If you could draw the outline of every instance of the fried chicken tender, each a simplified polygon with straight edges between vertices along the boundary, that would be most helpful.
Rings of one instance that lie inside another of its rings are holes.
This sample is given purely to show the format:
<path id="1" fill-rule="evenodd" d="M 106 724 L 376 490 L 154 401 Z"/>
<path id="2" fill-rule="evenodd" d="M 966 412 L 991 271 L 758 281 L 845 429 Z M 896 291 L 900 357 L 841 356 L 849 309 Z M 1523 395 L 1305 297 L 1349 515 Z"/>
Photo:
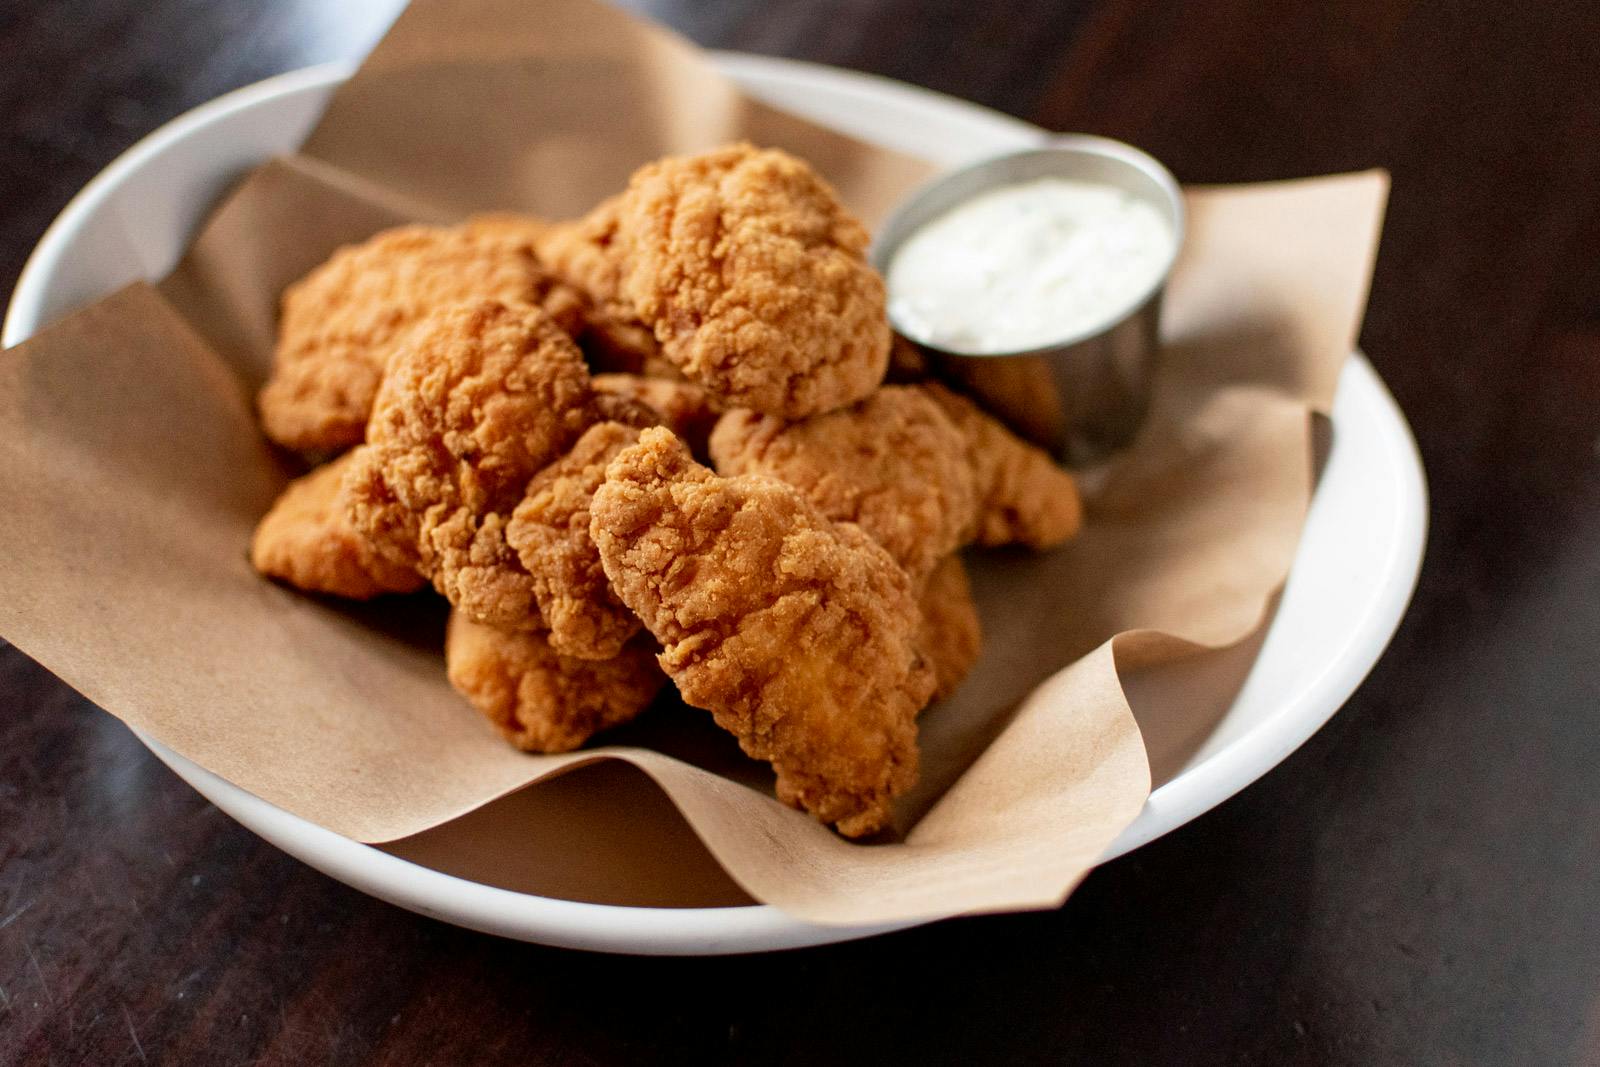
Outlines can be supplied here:
<path id="1" fill-rule="evenodd" d="M 611 373 L 594 375 L 592 384 L 598 395 L 625 398 L 642 404 L 654 414 L 657 423 L 666 427 L 685 440 L 696 456 L 706 456 L 709 436 L 719 417 L 704 389 L 688 381 L 648 377 L 632 374 Z"/>
<path id="2" fill-rule="evenodd" d="M 639 430 L 662 424 L 661 416 L 654 408 L 635 398 L 599 388 L 597 379 L 609 376 L 600 375 L 590 381 L 594 386 L 593 403 L 597 418 L 603 421 L 617 422 Z"/>
<path id="3" fill-rule="evenodd" d="M 510 629 L 533 629 L 542 625 L 533 580 L 506 539 L 506 526 L 533 476 L 564 454 L 595 419 L 586 368 L 572 339 L 537 307 L 488 301 L 442 308 L 418 326 L 391 362 L 374 406 L 366 443 L 356 450 L 341 490 L 353 524 L 391 561 L 419 569 L 466 617 Z"/>
<path id="4" fill-rule="evenodd" d="M 856 838 L 886 826 L 892 800 L 913 785 L 917 775 L 916 714 L 932 694 L 934 673 L 915 647 L 920 615 L 910 580 L 890 556 L 858 527 L 829 521 L 793 487 L 762 477 L 721 478 L 695 462 L 683 443 L 665 428 L 653 428 L 613 460 L 591 506 L 591 530 L 611 585 L 663 646 L 660 662 L 687 702 L 710 711 L 719 725 L 736 735 L 745 753 L 774 765 L 779 799 Z"/>
<path id="5" fill-rule="evenodd" d="M 274 371 L 257 398 L 265 432 L 275 442 L 293 449 L 338 450 L 360 442 L 388 358 L 409 331 L 429 313 L 448 304 L 484 298 L 543 306 L 563 329 L 577 329 L 582 302 L 579 294 L 538 263 L 527 228 L 480 220 L 454 228 L 407 226 L 386 231 L 363 243 L 346 247 L 284 292 Z"/>
<path id="6" fill-rule="evenodd" d="M 549 225 L 535 242 L 540 259 L 567 284 L 582 292 L 586 298 L 582 327 L 576 336 L 598 371 L 642 373 L 653 363 L 660 363 L 659 347 L 651 330 L 640 321 L 631 306 L 621 297 L 620 254 L 615 244 L 619 196 L 601 202 L 583 218 Z"/>
<path id="7" fill-rule="evenodd" d="M 612 592 L 590 533 L 590 506 L 593 495 L 604 480 L 607 465 L 624 448 L 638 441 L 638 429 L 616 422 L 600 422 L 588 429 L 568 453 L 535 476 L 506 528 L 506 539 L 531 577 L 533 593 L 549 633 L 548 643 L 556 654 L 590 660 L 606 660 L 618 655 L 624 643 L 640 630 L 640 622 Z"/>
<path id="8" fill-rule="evenodd" d="M 854 522 L 885 548 L 919 586 L 939 561 L 959 548 L 974 522 L 978 497 L 965 439 L 937 403 L 916 386 L 886 386 L 849 408 L 793 423 L 746 410 L 730 411 L 719 420 L 710 440 L 710 453 L 720 474 L 762 474 L 796 486 L 830 520 Z"/>
<path id="9" fill-rule="evenodd" d="M 651 326 L 667 360 L 709 391 L 720 408 L 744 407 L 792 420 L 839 408 L 865 397 L 884 377 L 890 344 L 883 280 L 864 259 L 868 233 L 841 205 L 835 192 L 809 165 L 783 152 L 736 144 L 699 155 L 666 158 L 638 170 L 617 205 L 610 263 L 620 283 L 618 291 L 640 320 Z"/>
<path id="10" fill-rule="evenodd" d="M 1074 537 L 1082 524 L 1082 505 L 1076 481 L 1070 473 L 1056 465 L 1047 453 L 1021 440 L 997 420 L 981 411 L 971 400 L 939 384 L 931 382 L 918 386 L 937 402 L 966 439 L 969 460 L 975 473 L 979 502 L 976 522 L 968 537 L 988 547 L 1018 542 L 1037 549 L 1053 547 Z"/>
<path id="11" fill-rule="evenodd" d="M 929 576 L 919 599 L 921 621 L 917 641 L 918 648 L 931 665 L 936 678 L 935 700 L 945 699 L 954 692 L 980 657 L 982 638 L 981 625 L 965 568 L 959 555 L 953 553 L 940 561 Z"/>
<path id="12" fill-rule="evenodd" d="M 469 237 L 487 239 L 493 241 L 505 239 L 524 244 L 537 252 L 538 243 L 545 238 L 554 224 L 548 220 L 537 216 L 515 212 L 492 211 L 479 213 L 468 217 L 460 228 Z"/>
<path id="13" fill-rule="evenodd" d="M 653 643 L 644 637 L 626 644 L 615 657 L 604 660 L 573 659 L 556 653 L 541 634 L 522 631 L 506 631 L 476 623 L 459 612 L 452 612 L 447 627 L 445 654 L 449 680 L 513 746 L 527 751 L 554 753 L 575 750 L 600 731 L 630 721 L 650 705 L 666 680 L 655 660 Z"/>
<path id="14" fill-rule="evenodd" d="M 536 249 L 541 259 L 569 283 L 580 288 L 598 304 L 626 313 L 628 309 L 621 299 L 621 266 L 616 241 L 618 214 L 621 197 L 620 193 L 603 200 L 582 217 L 550 224 L 536 241 Z"/>
<path id="15" fill-rule="evenodd" d="M 291 481 L 256 528 L 251 544 L 251 562 L 258 571 L 302 589 L 353 599 L 369 599 L 384 593 L 412 593 L 426 582 L 414 568 L 389 561 L 351 525 L 339 497 L 339 488 L 349 464 L 347 455 Z"/>

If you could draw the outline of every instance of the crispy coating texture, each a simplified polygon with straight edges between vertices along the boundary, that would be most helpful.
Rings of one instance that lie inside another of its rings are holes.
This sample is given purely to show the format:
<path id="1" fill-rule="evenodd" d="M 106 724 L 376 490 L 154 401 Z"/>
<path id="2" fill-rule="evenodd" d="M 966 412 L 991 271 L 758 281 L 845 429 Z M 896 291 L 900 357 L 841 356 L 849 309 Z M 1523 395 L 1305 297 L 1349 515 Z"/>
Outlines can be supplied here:
<path id="1" fill-rule="evenodd" d="M 534 475 L 567 451 L 595 418 L 587 372 L 574 342 L 538 307 L 484 301 L 439 310 L 416 329 L 391 363 L 374 406 L 367 443 L 357 449 L 342 490 L 353 523 L 388 559 L 421 570 L 453 604 L 472 620 L 512 629 L 531 629 L 542 625 L 532 578 L 506 540 L 506 524 Z"/>
<path id="2" fill-rule="evenodd" d="M 1037 549 L 1050 548 L 1074 537 L 1082 524 L 1082 505 L 1076 481 L 1070 473 L 1056 465 L 1047 453 L 1019 439 L 999 421 L 981 411 L 971 400 L 939 384 L 930 382 L 919 386 L 940 405 L 966 439 L 968 456 L 976 477 L 979 505 L 970 539 L 987 546 L 1020 543 Z"/>
<path id="3" fill-rule="evenodd" d="M 855 522 L 889 552 L 919 586 L 939 561 L 956 550 L 973 524 L 977 501 L 974 473 L 967 456 L 966 441 L 939 405 L 921 389 L 909 386 L 887 386 L 849 408 L 793 423 L 741 409 L 723 415 L 710 438 L 710 451 L 718 471 L 725 475 L 764 474 L 797 487 L 831 520 Z"/>
<path id="4" fill-rule="evenodd" d="M 570 659 L 555 652 L 541 634 L 522 631 L 506 631 L 476 623 L 458 612 L 451 613 L 447 629 L 445 652 L 449 680 L 513 746 L 526 751 L 553 753 L 575 750 L 600 731 L 630 721 L 648 707 L 666 680 L 655 661 L 654 646 L 647 638 L 630 642 L 611 660 Z"/>
<path id="5" fill-rule="evenodd" d="M 508 240 L 520 242 L 537 252 L 538 243 L 545 238 L 554 223 L 538 216 L 514 212 L 491 211 L 474 214 L 467 218 L 460 228 L 469 237 L 491 240 Z"/>
<path id="6" fill-rule="evenodd" d="M 419 589 L 426 581 L 414 568 L 388 560 L 351 525 L 339 496 L 339 488 L 349 464 L 347 455 L 291 481 L 258 525 L 252 539 L 251 562 L 258 572 L 284 581 L 300 589 L 354 599 L 368 599 L 386 593 L 407 593 Z"/>
<path id="7" fill-rule="evenodd" d="M 595 303 L 627 314 L 628 308 L 621 300 L 621 271 L 619 250 L 616 244 L 618 213 L 621 198 L 619 194 L 602 201 L 581 218 L 549 224 L 534 246 L 542 261 L 569 283 L 583 290 Z"/>
<path id="8" fill-rule="evenodd" d="M 595 387 L 593 402 L 597 417 L 603 421 L 617 422 L 639 430 L 662 424 L 660 415 L 656 410 L 640 400 L 612 391 L 600 389 L 598 380 L 610 376 L 599 375 L 590 381 Z"/>
<path id="9" fill-rule="evenodd" d="M 629 374 L 614 373 L 595 375 L 592 384 L 598 395 L 625 398 L 643 405 L 653 413 L 657 423 L 666 427 L 685 440 L 697 457 L 708 456 L 708 440 L 719 416 L 705 390 L 692 382 Z"/>
<path id="10" fill-rule="evenodd" d="M 735 735 L 746 753 L 774 765 L 779 798 L 854 838 L 886 826 L 892 799 L 910 788 L 917 776 L 916 715 L 933 691 L 933 672 L 914 647 L 920 615 L 910 581 L 888 554 L 855 525 L 831 523 L 793 487 L 763 477 L 720 478 L 694 461 L 681 440 L 657 427 L 613 460 L 591 506 L 591 529 L 612 586 L 665 648 L 659 659 L 687 703 L 710 710 L 718 724 Z"/>
<path id="11" fill-rule="evenodd" d="M 979 658 L 982 641 L 981 625 L 965 568 L 959 555 L 953 553 L 940 561 L 928 578 L 919 600 L 922 617 L 918 635 L 918 648 L 930 663 L 936 678 L 935 700 L 945 699 L 954 692 Z"/>
<path id="12" fill-rule="evenodd" d="M 639 621 L 612 592 L 589 531 L 591 502 L 596 489 L 604 482 L 606 466 L 624 448 L 638 441 L 638 429 L 616 422 L 601 422 L 588 429 L 569 452 L 535 476 L 506 528 L 506 538 L 532 579 L 532 589 L 548 632 L 549 645 L 559 655 L 602 661 L 617 656 L 623 645 L 641 629 Z"/>
<path id="13" fill-rule="evenodd" d="M 659 347 L 652 331 L 644 325 L 621 295 L 620 255 L 615 243 L 619 197 L 612 197 L 598 204 L 586 217 L 549 225 L 535 243 L 540 259 L 569 285 L 585 294 L 581 328 L 576 335 L 597 371 L 641 373 L 660 360 Z"/>
<path id="14" fill-rule="evenodd" d="M 845 406 L 867 395 L 883 379 L 890 345 L 883 280 L 863 258 L 869 237 L 861 224 L 842 207 L 834 190 L 808 165 L 784 152 L 737 144 L 694 156 L 665 158 L 636 172 L 616 208 L 615 248 L 622 295 L 640 319 L 651 326 L 666 358 L 712 394 L 720 408 L 743 407 L 793 420 Z"/>
<path id="15" fill-rule="evenodd" d="M 388 358 L 409 331 L 432 311 L 452 303 L 486 298 L 542 305 L 564 329 L 577 329 L 582 302 L 577 292 L 539 264 L 526 229 L 481 221 L 453 228 L 408 226 L 386 231 L 361 244 L 340 248 L 328 261 L 285 290 L 273 372 L 257 398 L 264 429 L 271 439 L 291 449 L 336 450 L 360 443 Z"/>

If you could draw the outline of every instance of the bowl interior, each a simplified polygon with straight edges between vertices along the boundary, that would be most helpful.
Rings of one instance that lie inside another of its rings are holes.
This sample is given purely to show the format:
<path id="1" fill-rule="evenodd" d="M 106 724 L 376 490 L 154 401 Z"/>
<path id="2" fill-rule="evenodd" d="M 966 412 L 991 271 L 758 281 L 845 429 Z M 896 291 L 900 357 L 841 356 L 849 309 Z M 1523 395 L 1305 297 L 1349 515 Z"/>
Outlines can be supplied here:
<path id="1" fill-rule="evenodd" d="M 1202 729 L 1147 714 L 1140 719 L 1161 774 L 1146 809 L 1108 853 L 1118 856 L 1204 812 L 1260 776 L 1319 727 L 1363 678 L 1393 631 L 1414 583 L 1426 524 L 1420 467 L 1403 420 L 1364 359 L 1347 366 L 1335 407 L 1333 440 L 1291 577 L 1260 645 L 1211 662 L 1243 678 L 1233 702 L 1212 711 Z M 6 316 L 4 344 L 17 344 L 53 319 L 136 278 L 158 278 L 171 268 L 214 197 L 249 166 L 298 146 L 346 69 L 326 66 L 283 76 L 211 102 L 148 137 L 89 184 L 48 231 L 27 265 Z M 534 896 L 424 867 L 333 835 L 255 798 L 152 743 L 152 747 L 216 804 L 293 855 L 369 893 L 456 923 L 528 940 L 617 951 L 680 953 L 744 951 L 841 940 L 873 932 L 807 926 L 765 907 L 677 908 L 619 907 Z M 754 57 L 720 55 L 715 63 L 754 96 L 857 135 L 866 136 L 946 166 L 1031 146 L 1043 139 L 1041 131 L 973 105 L 897 83 L 822 67 Z M 1151 707 L 1184 692 L 1185 679 L 1177 673 L 1150 681 L 1129 699 Z"/>

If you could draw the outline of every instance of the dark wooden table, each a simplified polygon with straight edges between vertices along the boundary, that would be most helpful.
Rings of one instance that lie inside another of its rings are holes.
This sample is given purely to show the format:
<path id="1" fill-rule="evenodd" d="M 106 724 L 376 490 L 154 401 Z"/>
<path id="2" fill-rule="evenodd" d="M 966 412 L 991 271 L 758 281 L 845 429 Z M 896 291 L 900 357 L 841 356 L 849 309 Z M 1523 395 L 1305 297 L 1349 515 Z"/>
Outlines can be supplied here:
<path id="1" fill-rule="evenodd" d="M 1433 527 L 1420 589 L 1391 650 L 1338 718 L 1260 783 L 1188 827 L 1099 870 L 1060 912 L 946 923 L 868 942 L 764 957 L 679 961 L 597 957 L 505 942 L 424 919 L 372 900 L 299 864 L 233 823 L 158 764 L 126 731 L 12 648 L 0 654 L 0 1063 L 600 1063 L 640 1061 L 1246 1063 L 1600 1064 L 1600 199 L 1600 8 L 1579 2 L 1359 0 L 1326 4 L 1119 0 L 660 2 L 643 7 L 703 44 L 807 58 L 881 73 L 986 103 L 1052 127 L 1105 133 L 1144 145 L 1190 182 L 1264 179 L 1386 165 L 1395 187 L 1363 343 L 1410 418 L 1429 469 Z M 34 241 L 75 190 L 138 136 L 217 93 L 308 62 L 362 54 L 395 11 L 395 0 L 2 0 L 0 21 L 0 289 L 8 289 Z"/>

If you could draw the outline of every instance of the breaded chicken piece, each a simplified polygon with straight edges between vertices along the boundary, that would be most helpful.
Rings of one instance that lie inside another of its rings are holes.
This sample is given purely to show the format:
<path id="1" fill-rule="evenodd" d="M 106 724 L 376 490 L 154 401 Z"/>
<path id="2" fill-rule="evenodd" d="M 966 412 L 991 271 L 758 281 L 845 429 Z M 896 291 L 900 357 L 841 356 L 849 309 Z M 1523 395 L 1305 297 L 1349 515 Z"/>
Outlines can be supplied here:
<path id="1" fill-rule="evenodd" d="M 453 686 L 478 708 L 511 744 L 526 751 L 553 753 L 570 751 L 584 745 L 596 732 L 630 721 L 650 705 L 666 680 L 655 660 L 655 646 L 646 636 L 629 643 L 613 658 L 605 660 L 572 659 L 554 652 L 541 633 L 506 631 L 473 622 L 459 612 L 452 612 L 448 623 L 445 650 L 448 677 Z"/>
<path id="2" fill-rule="evenodd" d="M 582 218 L 550 225 L 535 243 L 540 259 L 564 281 L 584 294 L 586 301 L 578 340 L 598 371 L 640 373 L 659 360 L 659 347 L 651 330 L 640 321 L 630 305 L 621 296 L 620 255 L 615 243 L 618 197 L 610 197 Z"/>
<path id="3" fill-rule="evenodd" d="M 582 323 L 576 335 L 592 367 L 599 373 L 659 374 L 663 368 L 674 369 L 660 355 L 660 349 L 649 329 L 630 317 L 616 314 L 602 306 L 586 302 L 582 314 Z"/>
<path id="4" fill-rule="evenodd" d="M 965 568 L 959 555 L 953 553 L 940 561 L 928 578 L 919 600 L 922 618 L 917 640 L 918 648 L 931 665 L 936 678 L 935 700 L 945 699 L 954 692 L 980 657 L 982 638 L 981 625 Z"/>
<path id="5" fill-rule="evenodd" d="M 587 372 L 574 342 L 540 308 L 489 301 L 448 307 L 431 315 L 410 336 L 390 364 L 374 406 L 366 443 L 357 449 L 341 489 L 354 526 L 390 560 L 419 569 L 451 603 L 473 620 L 510 629 L 532 629 L 542 625 L 531 577 L 506 539 L 506 525 L 534 475 L 565 453 L 595 419 Z"/>
<path id="6" fill-rule="evenodd" d="M 940 405 L 967 441 L 967 452 L 974 471 L 979 501 L 977 520 L 968 537 L 987 547 L 1018 542 L 1037 549 L 1053 547 L 1074 537 L 1082 524 L 1082 505 L 1076 481 L 1070 473 L 1056 465 L 1047 453 L 1021 440 L 997 420 L 981 411 L 971 400 L 939 384 L 930 382 L 914 388 L 922 388 Z"/>
<path id="7" fill-rule="evenodd" d="M 762 474 L 795 486 L 831 520 L 854 522 L 885 548 L 919 586 L 938 562 L 959 548 L 974 522 L 977 496 L 965 439 L 937 403 L 916 386 L 886 386 L 848 408 L 792 423 L 746 410 L 730 411 L 719 420 L 709 442 L 716 469 L 724 475 Z"/>
<path id="8" fill-rule="evenodd" d="M 409 330 L 429 313 L 447 304 L 485 298 L 543 305 L 565 330 L 577 329 L 582 302 L 577 292 L 539 264 L 527 233 L 478 222 L 452 228 L 409 226 L 386 231 L 361 244 L 348 246 L 285 291 L 273 372 L 257 398 L 266 436 L 286 447 L 307 450 L 339 450 L 360 442 L 388 357 Z"/>
<path id="9" fill-rule="evenodd" d="M 628 309 L 621 299 L 621 271 L 618 247 L 616 243 L 618 212 L 621 199 L 620 193 L 603 200 L 582 217 L 550 224 L 536 241 L 536 250 L 542 261 L 566 281 L 582 290 L 598 305 L 626 313 Z"/>
<path id="10" fill-rule="evenodd" d="M 353 599 L 369 599 L 384 593 L 410 593 L 425 584 L 425 579 L 413 568 L 390 561 L 351 525 L 339 497 L 340 484 L 349 465 L 348 454 L 291 481 L 258 525 L 252 539 L 251 562 L 258 571 L 302 589 Z"/>
<path id="11" fill-rule="evenodd" d="M 640 430 L 662 424 L 661 416 L 656 410 L 640 400 L 612 391 L 602 390 L 596 381 L 609 375 L 599 375 L 590 381 L 594 386 L 593 403 L 597 418 L 601 421 L 612 421 Z"/>
<path id="12" fill-rule="evenodd" d="M 704 389 L 691 382 L 630 374 L 613 373 L 595 375 L 592 384 L 598 395 L 620 397 L 641 403 L 654 413 L 657 423 L 666 427 L 685 440 L 697 457 L 706 456 L 710 434 L 719 417 Z"/>
<path id="13" fill-rule="evenodd" d="M 764 477 L 721 478 L 695 462 L 684 444 L 666 428 L 653 428 L 613 460 L 591 506 L 591 530 L 611 585 L 663 646 L 660 662 L 688 703 L 709 710 L 750 756 L 771 762 L 777 774 L 778 797 L 855 838 L 886 826 L 892 799 L 910 789 L 917 776 L 916 716 L 933 691 L 933 672 L 915 646 L 920 614 L 909 578 L 886 552 L 853 524 L 833 524 L 791 486 Z"/>
<path id="14" fill-rule="evenodd" d="M 590 501 L 604 479 L 607 465 L 624 448 L 638 441 L 639 430 L 617 422 L 602 422 L 590 427 L 568 453 L 534 476 L 506 529 L 506 539 L 532 578 L 532 589 L 548 632 L 549 644 L 557 654 L 591 660 L 611 659 L 640 628 L 639 621 L 612 592 L 590 533 Z"/>
<path id="15" fill-rule="evenodd" d="M 864 259 L 868 233 L 841 205 L 835 192 L 809 165 L 783 152 L 738 143 L 697 156 L 665 158 L 636 172 L 616 208 L 615 249 L 621 296 L 654 332 L 664 356 L 690 379 L 706 387 L 720 408 L 744 407 L 792 420 L 840 408 L 866 396 L 884 377 L 890 343 L 883 280 Z"/>

